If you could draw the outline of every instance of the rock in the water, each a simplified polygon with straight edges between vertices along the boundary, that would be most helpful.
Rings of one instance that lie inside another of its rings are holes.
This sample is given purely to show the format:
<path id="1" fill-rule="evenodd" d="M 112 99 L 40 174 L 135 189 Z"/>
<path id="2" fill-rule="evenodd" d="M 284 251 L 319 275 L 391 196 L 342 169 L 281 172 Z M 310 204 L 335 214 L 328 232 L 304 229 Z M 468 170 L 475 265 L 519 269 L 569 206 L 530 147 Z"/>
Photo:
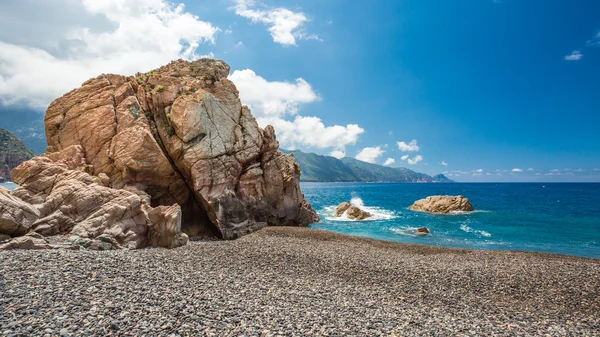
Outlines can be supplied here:
<path id="1" fill-rule="evenodd" d="M 408 208 L 412 210 L 436 213 L 447 213 L 459 211 L 469 212 L 473 211 L 473 207 L 467 198 L 460 196 L 430 196 L 426 198 L 418 200 Z"/>
<path id="2" fill-rule="evenodd" d="M 363 220 L 372 216 L 372 214 L 357 207 L 352 205 L 348 202 L 343 202 L 336 207 L 336 211 L 334 215 L 337 217 L 341 217 L 345 214 L 348 219 L 355 220 Z"/>
<path id="3" fill-rule="evenodd" d="M 426 227 L 423 227 L 415 229 L 416 234 L 421 235 L 425 235 L 430 233 L 429 229 Z"/>
<path id="4" fill-rule="evenodd" d="M 319 219 L 303 195 L 299 185 L 300 169 L 292 156 L 279 153 L 274 129 L 270 126 L 261 129 L 247 107 L 240 103 L 238 91 L 228 78 L 229 66 L 220 60 L 203 59 L 192 62 L 178 60 L 153 71 L 128 77 L 110 74 L 88 80 L 83 85 L 51 103 L 45 115 L 45 128 L 48 144 L 47 153 L 23 163 L 11 172 L 12 179 L 21 186 L 11 194 L 36 207 L 40 214 L 31 229 L 44 235 L 71 234 L 92 240 L 90 247 L 102 248 L 100 242 L 113 246 L 137 248 L 149 245 L 177 247 L 188 241 L 187 235 L 181 235 L 180 230 L 192 236 L 235 238 L 268 225 L 305 226 Z M 101 235 L 109 235 L 115 241 L 96 240 Z"/>
<path id="5" fill-rule="evenodd" d="M 17 197 L 13 196 L 9 190 L 2 187 L 0 187 L 0 234 L 4 234 L 12 236 L 19 236 L 24 235 L 39 217 L 39 211 L 35 208 Z"/>
<path id="6" fill-rule="evenodd" d="M 51 249 L 54 248 L 43 239 L 36 238 L 31 236 L 22 236 L 14 238 L 6 243 L 0 245 L 0 250 L 21 249 Z"/>
<path id="7" fill-rule="evenodd" d="M 339 217 L 341 217 L 351 205 L 349 202 L 341 202 L 336 208 L 336 210 L 334 216 Z"/>

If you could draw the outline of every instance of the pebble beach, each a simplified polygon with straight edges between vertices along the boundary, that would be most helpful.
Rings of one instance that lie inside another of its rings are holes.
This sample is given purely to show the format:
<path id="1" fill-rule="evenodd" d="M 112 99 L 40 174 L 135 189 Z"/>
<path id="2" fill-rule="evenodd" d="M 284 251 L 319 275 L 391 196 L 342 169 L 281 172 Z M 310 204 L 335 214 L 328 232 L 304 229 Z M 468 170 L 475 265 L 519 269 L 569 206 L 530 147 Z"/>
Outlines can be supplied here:
<path id="1" fill-rule="evenodd" d="M 600 336 L 600 260 L 538 253 L 457 249 L 387 242 L 355 237 L 307 228 L 270 227 L 233 241 L 198 241 L 176 249 L 151 248 L 138 250 L 93 251 L 85 250 L 24 250 L 0 251 L 0 336 L 295 336 L 314 335 L 337 336 L 483 336 Z"/>

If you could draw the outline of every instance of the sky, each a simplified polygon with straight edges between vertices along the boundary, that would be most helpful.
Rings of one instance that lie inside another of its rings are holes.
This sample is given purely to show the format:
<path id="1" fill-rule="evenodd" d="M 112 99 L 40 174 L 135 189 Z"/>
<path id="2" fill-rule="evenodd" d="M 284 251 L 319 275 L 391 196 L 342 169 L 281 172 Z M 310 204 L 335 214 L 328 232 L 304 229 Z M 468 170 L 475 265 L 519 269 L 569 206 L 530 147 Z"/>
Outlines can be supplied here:
<path id="1" fill-rule="evenodd" d="M 150 70 L 178 58 L 193 60 L 202 56 L 222 59 L 232 67 L 229 78 L 237 85 L 242 102 L 250 107 L 261 126 L 273 124 L 282 147 L 338 157 L 346 156 L 393 167 L 404 167 L 430 174 L 443 173 L 457 181 L 600 181 L 600 1 L 590 0 L 465 0 L 461 1 L 429 0 L 329 1 L 219 0 L 203 1 L 181 0 L 3 0 L 0 5 L 0 112 L 17 107 L 40 111 L 40 116 L 51 101 L 103 72 L 129 75 Z"/>

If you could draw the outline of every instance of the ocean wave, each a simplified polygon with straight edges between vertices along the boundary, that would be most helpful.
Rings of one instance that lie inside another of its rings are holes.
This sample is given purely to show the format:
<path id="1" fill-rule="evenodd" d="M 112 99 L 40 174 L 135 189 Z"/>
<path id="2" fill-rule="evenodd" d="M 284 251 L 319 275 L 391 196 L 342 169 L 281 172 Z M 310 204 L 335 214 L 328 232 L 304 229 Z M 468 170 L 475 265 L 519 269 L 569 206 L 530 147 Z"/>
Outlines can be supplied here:
<path id="1" fill-rule="evenodd" d="M 336 217 L 334 215 L 337 205 L 328 206 L 323 208 L 321 212 L 323 218 L 329 221 L 354 222 L 378 221 L 385 220 L 391 220 L 397 218 L 398 216 L 396 212 L 375 206 L 365 206 L 363 200 L 358 197 L 353 197 L 350 202 L 354 206 L 359 208 L 372 214 L 372 216 L 366 219 L 362 220 L 352 220 L 347 218 L 346 216 Z"/>
<path id="2" fill-rule="evenodd" d="M 492 236 L 491 233 L 487 232 L 488 231 L 478 230 L 474 229 L 465 224 L 462 224 L 460 227 L 461 230 L 468 233 L 472 233 L 483 236 L 487 237 L 491 237 Z"/>

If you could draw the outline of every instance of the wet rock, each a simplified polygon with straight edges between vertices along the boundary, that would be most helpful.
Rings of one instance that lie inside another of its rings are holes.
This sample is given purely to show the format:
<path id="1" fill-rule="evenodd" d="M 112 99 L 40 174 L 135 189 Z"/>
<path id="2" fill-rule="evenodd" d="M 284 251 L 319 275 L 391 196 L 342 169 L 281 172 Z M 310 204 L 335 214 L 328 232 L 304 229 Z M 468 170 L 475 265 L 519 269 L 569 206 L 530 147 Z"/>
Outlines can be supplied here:
<path id="1" fill-rule="evenodd" d="M 335 216 L 338 217 L 345 216 L 350 219 L 355 220 L 363 220 L 368 218 L 372 216 L 372 214 L 357 207 L 352 205 L 348 202 L 343 202 L 336 207 Z"/>
<path id="2" fill-rule="evenodd" d="M 429 229 L 426 227 L 423 227 L 415 229 L 415 233 L 419 235 L 425 235 L 430 233 Z"/>

